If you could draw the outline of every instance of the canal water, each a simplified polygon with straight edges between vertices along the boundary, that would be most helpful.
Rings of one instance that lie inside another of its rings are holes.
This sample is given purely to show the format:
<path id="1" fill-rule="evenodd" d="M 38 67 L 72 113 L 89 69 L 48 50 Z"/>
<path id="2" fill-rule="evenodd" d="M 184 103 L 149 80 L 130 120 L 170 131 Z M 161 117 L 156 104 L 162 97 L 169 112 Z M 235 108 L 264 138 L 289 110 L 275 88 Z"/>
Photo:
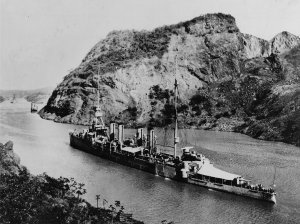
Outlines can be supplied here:
<path id="1" fill-rule="evenodd" d="M 73 125 L 63 124 L 41 119 L 37 114 L 30 113 L 30 104 L 24 100 L 19 99 L 16 103 L 4 102 L 0 104 L 0 142 L 4 143 L 9 140 L 14 141 L 14 150 L 21 158 L 21 163 L 27 167 L 33 174 L 40 174 L 44 172 L 55 177 L 63 176 L 68 177 L 73 177 L 79 182 L 84 182 L 87 190 L 85 197 L 89 202 L 95 205 L 95 195 L 100 194 L 101 199 L 106 199 L 110 204 L 116 200 L 120 200 L 126 211 L 132 213 L 134 217 L 148 223 L 159 223 L 163 220 L 173 221 L 176 223 L 300 223 L 300 148 L 287 144 L 257 140 L 244 135 L 233 133 L 192 130 L 181 130 L 180 135 L 182 144 L 195 147 L 195 151 L 202 153 L 207 157 L 218 167 L 227 171 L 242 175 L 256 183 L 261 183 L 269 187 L 275 180 L 277 195 L 277 205 L 266 202 L 225 193 L 208 190 L 203 188 L 173 181 L 159 177 L 105 160 L 75 149 L 69 146 L 69 130 L 81 127 Z M 156 132 L 161 144 L 168 144 L 165 140 L 171 139 L 171 134 L 159 128 Z M 128 136 L 133 135 L 134 130 L 125 130 Z"/>

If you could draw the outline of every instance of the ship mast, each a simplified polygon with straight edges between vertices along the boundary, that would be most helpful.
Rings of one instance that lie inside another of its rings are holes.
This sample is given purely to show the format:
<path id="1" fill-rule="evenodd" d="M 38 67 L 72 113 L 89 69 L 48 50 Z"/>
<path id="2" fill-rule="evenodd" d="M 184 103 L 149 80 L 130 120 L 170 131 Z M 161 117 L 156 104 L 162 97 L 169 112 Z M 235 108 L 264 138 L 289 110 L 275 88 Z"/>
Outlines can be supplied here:
<path id="1" fill-rule="evenodd" d="M 95 116 L 98 122 L 99 121 L 100 121 L 100 125 L 104 126 L 104 123 L 102 117 L 103 116 L 100 106 L 100 102 L 99 102 L 100 100 L 99 87 L 100 73 L 99 75 L 100 66 L 98 67 L 97 82 L 97 106 L 95 114 Z"/>
<path id="2" fill-rule="evenodd" d="M 176 155 L 177 144 L 179 143 L 178 130 L 178 125 L 177 116 L 178 118 L 177 111 L 177 102 L 178 96 L 177 98 L 178 88 L 177 78 L 176 80 L 178 70 L 176 69 L 178 68 L 177 63 L 177 55 L 175 55 L 175 77 L 174 90 L 174 94 L 175 100 L 174 98 L 175 119 L 174 136 L 174 159 L 176 159 L 177 153 Z"/>
<path id="3" fill-rule="evenodd" d="M 178 133 L 178 129 L 177 114 L 177 97 L 178 85 L 176 77 L 175 80 L 174 89 L 174 93 L 175 101 L 174 99 L 175 115 L 175 120 L 174 137 L 174 158 L 176 158 L 176 153 L 177 143 L 179 143 Z"/>

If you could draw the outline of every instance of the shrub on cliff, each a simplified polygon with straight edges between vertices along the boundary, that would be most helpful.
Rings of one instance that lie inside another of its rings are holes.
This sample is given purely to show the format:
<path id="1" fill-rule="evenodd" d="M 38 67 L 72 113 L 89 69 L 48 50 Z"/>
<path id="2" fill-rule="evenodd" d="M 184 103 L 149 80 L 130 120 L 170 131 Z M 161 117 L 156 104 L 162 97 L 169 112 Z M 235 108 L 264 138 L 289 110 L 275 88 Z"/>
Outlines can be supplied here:
<path id="1" fill-rule="evenodd" d="M 287 140 L 285 141 L 291 142 L 299 146 L 300 146 L 300 110 L 297 110 L 290 116 L 287 119 L 286 126 L 283 132 L 283 137 Z"/>
<path id="2" fill-rule="evenodd" d="M 72 223 L 72 221 L 78 220 L 77 214 L 80 214 L 80 221 L 88 220 L 89 216 L 88 209 L 85 207 L 78 206 L 82 200 L 75 194 L 83 193 L 81 185 L 73 181 L 66 178 L 54 179 L 45 174 L 35 177 L 29 174 L 26 168 L 21 169 L 19 174 L 1 175 L 0 206 L 0 222 L 3 223 Z"/>
<path id="3" fill-rule="evenodd" d="M 21 169 L 19 174 L 4 174 L 0 175 L 1 182 L 0 187 L 0 223 L 6 224 L 11 223 L 19 224 L 26 223 L 61 224 L 66 223 L 111 223 L 111 219 L 120 219 L 120 215 L 123 213 L 124 207 L 119 203 L 115 206 L 120 207 L 115 216 L 112 210 L 100 209 L 95 208 L 81 198 L 80 196 L 85 193 L 84 184 L 78 183 L 72 178 L 53 178 L 45 174 L 38 176 L 34 176 L 30 175 L 26 168 Z M 132 219 L 128 219 L 124 221 L 114 223 L 142 223 Z"/>

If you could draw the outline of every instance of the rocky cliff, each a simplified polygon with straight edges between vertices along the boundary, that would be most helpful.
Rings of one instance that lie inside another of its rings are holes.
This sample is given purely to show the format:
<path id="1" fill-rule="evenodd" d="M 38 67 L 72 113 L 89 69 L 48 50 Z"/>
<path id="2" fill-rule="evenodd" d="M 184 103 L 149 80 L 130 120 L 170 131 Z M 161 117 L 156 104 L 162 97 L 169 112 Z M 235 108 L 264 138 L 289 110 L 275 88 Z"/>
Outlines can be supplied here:
<path id="1" fill-rule="evenodd" d="M 279 54 L 284 53 L 297 46 L 300 42 L 300 38 L 297 36 L 290 33 L 286 31 L 283 31 L 275 36 L 270 42 L 272 53 Z"/>
<path id="2" fill-rule="evenodd" d="M 179 111 L 179 120 L 182 127 L 194 127 L 206 129 L 242 132 L 257 138 L 283 141 L 299 145 L 300 128 L 299 119 L 300 104 L 299 93 L 300 89 L 299 56 L 300 38 L 287 32 L 280 33 L 270 41 L 265 40 L 240 32 L 232 16 L 218 13 L 205 15 L 174 25 L 161 27 L 151 31 L 114 31 L 108 34 L 106 38 L 98 42 L 89 52 L 78 67 L 67 75 L 53 92 L 46 106 L 40 113 L 43 118 L 51 119 L 55 121 L 79 124 L 88 124 L 94 116 L 94 109 L 97 104 L 97 85 L 99 81 L 100 97 L 100 104 L 105 113 L 107 121 L 112 119 L 124 123 L 128 126 L 134 126 L 142 124 L 148 124 L 164 126 L 172 123 L 171 117 L 173 110 L 172 103 L 174 79 L 178 79 L 180 96 Z"/>
<path id="3" fill-rule="evenodd" d="M 0 175 L 7 174 L 18 174 L 20 170 L 22 167 L 20 164 L 20 158 L 14 153 L 13 148 L 13 143 L 12 141 L 8 141 L 7 143 L 3 145 L 4 144 L 0 143 Z"/>

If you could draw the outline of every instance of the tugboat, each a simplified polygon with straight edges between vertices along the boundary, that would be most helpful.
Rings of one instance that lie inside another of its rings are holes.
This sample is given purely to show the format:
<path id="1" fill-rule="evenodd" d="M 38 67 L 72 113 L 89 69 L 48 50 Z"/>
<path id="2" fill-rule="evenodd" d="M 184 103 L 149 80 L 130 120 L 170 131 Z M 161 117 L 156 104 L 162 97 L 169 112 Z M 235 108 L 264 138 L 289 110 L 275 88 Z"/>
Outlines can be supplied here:
<path id="1" fill-rule="evenodd" d="M 97 84 L 97 106 L 95 112 L 95 117 L 90 127 L 81 131 L 74 130 L 70 133 L 70 145 L 75 148 L 124 165 L 141 170 L 163 177 L 216 190 L 254 198 L 270 202 L 276 203 L 276 194 L 273 188 L 265 188 L 260 184 L 254 185 L 239 175 L 226 172 L 213 166 L 209 159 L 205 158 L 202 154 L 198 154 L 193 151 L 193 147 L 186 147 L 182 148 L 182 156 L 177 156 L 176 152 L 179 141 L 177 119 L 177 102 L 178 84 L 175 78 L 174 91 L 175 122 L 174 135 L 174 154 L 172 155 L 158 152 L 156 141 L 153 128 L 147 128 L 147 136 L 143 133 L 144 129 L 139 127 L 134 138 L 124 139 L 124 125 L 119 123 L 117 131 L 117 124 L 113 122 L 110 123 L 110 128 L 106 127 L 103 118 L 103 114 L 100 107 L 99 100 L 99 80 Z"/>
<path id="2" fill-rule="evenodd" d="M 38 110 L 38 106 L 36 104 L 32 103 L 31 104 L 31 113 L 37 112 Z"/>

